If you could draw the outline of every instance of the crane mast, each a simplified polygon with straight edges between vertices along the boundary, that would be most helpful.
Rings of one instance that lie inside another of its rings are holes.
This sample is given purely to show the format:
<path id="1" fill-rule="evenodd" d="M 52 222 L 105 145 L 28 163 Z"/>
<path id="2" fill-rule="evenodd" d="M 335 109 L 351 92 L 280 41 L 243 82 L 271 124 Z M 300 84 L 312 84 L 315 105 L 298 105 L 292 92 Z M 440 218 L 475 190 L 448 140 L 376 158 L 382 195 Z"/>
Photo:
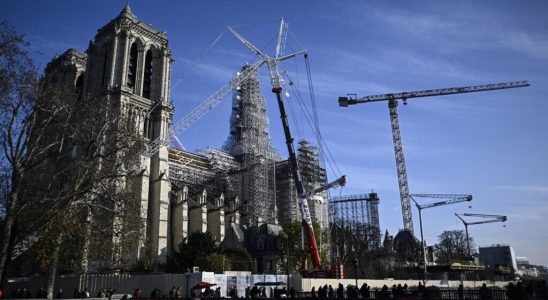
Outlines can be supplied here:
<path id="1" fill-rule="evenodd" d="M 409 190 L 406 166 L 401 136 L 397 109 L 398 103 L 395 99 L 390 99 L 388 103 L 391 123 L 393 143 L 396 162 L 396 165 L 401 204 L 403 219 L 404 229 L 414 233 L 412 218 L 411 206 L 409 196 Z"/>
<path id="2" fill-rule="evenodd" d="M 339 97 L 338 102 L 340 107 L 347 107 L 351 105 L 373 102 L 384 101 L 388 101 L 388 105 L 390 118 L 397 172 L 404 229 L 414 233 L 413 225 L 406 166 L 401 135 L 397 109 L 398 104 L 398 100 L 403 100 L 404 104 L 407 104 L 407 99 L 425 97 L 457 94 L 479 92 L 524 87 L 530 86 L 527 81 L 515 81 L 509 82 L 481 85 L 445 88 L 397 93 L 392 93 L 368 96 L 360 98 L 354 97 Z"/>

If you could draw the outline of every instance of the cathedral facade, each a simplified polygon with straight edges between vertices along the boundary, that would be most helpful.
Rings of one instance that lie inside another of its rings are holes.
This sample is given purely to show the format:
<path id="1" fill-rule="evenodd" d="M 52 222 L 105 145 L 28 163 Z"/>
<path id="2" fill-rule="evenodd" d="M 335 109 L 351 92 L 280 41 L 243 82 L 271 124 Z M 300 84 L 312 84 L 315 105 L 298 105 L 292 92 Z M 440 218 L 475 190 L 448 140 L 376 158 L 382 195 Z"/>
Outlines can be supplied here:
<path id="1" fill-rule="evenodd" d="M 210 232 L 218 244 L 227 247 L 253 247 L 254 240 L 246 240 L 246 232 L 261 232 L 253 228 L 278 226 L 301 218 L 294 183 L 287 163 L 271 144 L 268 132 L 268 119 L 266 115 L 266 102 L 261 93 L 258 76 L 256 71 L 238 86 L 234 87 L 229 136 L 221 149 L 205 149 L 194 153 L 168 146 L 162 147 L 150 157 L 144 156 L 129 167 L 139 174 L 130 186 L 132 194 L 140 204 L 135 216 L 141 223 L 137 240 L 133 245 L 117 251 L 109 259 L 112 265 L 132 265 L 147 257 L 158 263 L 165 263 L 169 255 L 181 252 L 181 246 L 192 231 Z M 85 53 L 71 49 L 53 60 L 46 70 L 46 77 L 52 77 L 74 85 L 87 95 L 104 97 L 127 117 L 135 132 L 146 141 L 169 140 L 174 108 L 170 99 L 171 55 L 166 34 L 138 19 L 127 4 L 119 15 L 99 29 Z M 326 184 L 325 169 L 321 167 L 315 148 L 304 141 L 299 152 L 299 163 L 307 169 L 302 171 L 306 187 L 313 188 Z M 312 217 L 327 229 L 327 194 L 318 195 L 324 200 L 310 203 Z M 93 270 L 103 258 L 95 257 L 90 250 L 84 259 L 88 269 Z M 115 248 L 121 242 L 114 236 L 111 242 Z M 277 228 L 266 232 L 279 232 Z"/>

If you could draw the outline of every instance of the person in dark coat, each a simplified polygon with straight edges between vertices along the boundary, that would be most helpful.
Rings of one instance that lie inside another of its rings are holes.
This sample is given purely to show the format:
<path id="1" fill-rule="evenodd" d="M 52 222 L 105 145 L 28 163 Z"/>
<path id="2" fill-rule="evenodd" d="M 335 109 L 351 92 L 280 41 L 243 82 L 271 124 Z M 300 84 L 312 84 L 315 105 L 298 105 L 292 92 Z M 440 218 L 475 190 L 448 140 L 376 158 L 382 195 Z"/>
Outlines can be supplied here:
<path id="1" fill-rule="evenodd" d="M 321 300 L 322 299 L 324 298 L 323 289 L 321 285 L 318 289 L 318 296 Z"/>
<path id="2" fill-rule="evenodd" d="M 337 292 L 337 298 L 341 299 L 344 298 L 344 287 L 341 282 L 340 284 L 339 282 L 338 286 L 336 294 Z"/>
<path id="3" fill-rule="evenodd" d="M 490 295 L 489 290 L 484 282 L 483 284 L 479 291 L 480 297 L 481 300 L 488 300 Z"/>
<path id="4" fill-rule="evenodd" d="M 290 291 L 290 297 L 291 299 L 295 299 L 296 292 L 293 286 L 291 286 Z"/>
<path id="5" fill-rule="evenodd" d="M 458 297 L 459 300 L 464 300 L 464 295 L 463 286 L 464 285 L 460 284 L 457 291 Z"/>

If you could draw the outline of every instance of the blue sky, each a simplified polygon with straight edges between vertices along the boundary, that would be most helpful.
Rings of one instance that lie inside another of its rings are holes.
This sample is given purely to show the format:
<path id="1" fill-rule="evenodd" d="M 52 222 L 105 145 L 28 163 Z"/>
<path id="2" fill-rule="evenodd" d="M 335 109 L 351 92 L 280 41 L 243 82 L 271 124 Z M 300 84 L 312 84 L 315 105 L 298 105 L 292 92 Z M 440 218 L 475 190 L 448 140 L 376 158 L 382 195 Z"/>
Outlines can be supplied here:
<path id="1" fill-rule="evenodd" d="M 508 215 L 506 227 L 498 223 L 470 227 L 470 232 L 478 245 L 485 246 L 497 243 L 510 244 L 519 256 L 527 256 L 532 263 L 548 265 L 548 227 L 545 222 L 548 215 L 548 122 L 546 116 L 548 112 L 548 1 L 538 1 L 250 1 L 130 1 L 131 9 L 141 20 L 167 32 L 174 60 L 172 82 L 180 82 L 172 91 L 176 121 L 227 82 L 243 63 L 256 61 L 252 54 L 224 30 L 229 24 L 262 49 L 272 55 L 279 20 L 282 16 L 291 24 L 286 51 L 308 49 L 322 134 L 339 168 L 349 179 L 348 185 L 336 194 L 378 192 L 381 199 L 380 212 L 381 228 L 394 234 L 403 226 L 387 104 L 383 102 L 338 108 L 337 97 L 356 92 L 360 96 L 384 93 L 521 80 L 528 80 L 531 86 L 527 88 L 411 100 L 407 106 L 399 105 L 400 121 L 411 193 L 468 193 L 474 196 L 473 202 L 430 209 L 423 212 L 426 241 L 432 245 L 443 230 L 465 229 L 453 214 L 465 212 Z M 119 13 L 126 1 L 12 1 L 0 0 L 0 20 L 6 20 L 31 42 L 32 55 L 42 68 L 54 56 L 71 47 L 84 51 L 98 29 Z M 227 97 L 220 105 L 180 136 L 187 149 L 192 150 L 209 146 L 220 147 L 227 137 L 231 99 Z M 270 127 L 273 143 L 285 157 L 286 152 L 277 108 L 263 69 L 263 89 L 269 108 Z M 304 60 L 300 57 L 286 62 L 282 66 L 294 80 L 304 99 L 308 101 Z M 312 138 L 293 94 L 287 102 L 297 111 L 291 120 L 295 136 Z M 202 58 L 197 60 L 220 34 L 220 39 Z M 418 235 L 418 212 L 413 208 L 415 227 Z M 302 126 L 299 135 L 294 120 Z"/>

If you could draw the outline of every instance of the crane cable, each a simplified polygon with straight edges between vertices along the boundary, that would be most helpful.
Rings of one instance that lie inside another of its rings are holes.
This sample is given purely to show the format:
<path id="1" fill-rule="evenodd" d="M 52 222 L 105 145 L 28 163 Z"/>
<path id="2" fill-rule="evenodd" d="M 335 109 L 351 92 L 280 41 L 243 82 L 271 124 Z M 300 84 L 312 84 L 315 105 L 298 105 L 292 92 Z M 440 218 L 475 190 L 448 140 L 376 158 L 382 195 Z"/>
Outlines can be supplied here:
<path id="1" fill-rule="evenodd" d="M 205 56 L 219 41 L 226 31 L 226 29 L 220 33 L 204 52 L 202 52 L 200 56 L 196 59 L 191 62 L 188 68 L 180 77 L 177 82 L 173 85 L 172 90 L 174 90 L 184 79 L 198 64 Z"/>
<path id="2" fill-rule="evenodd" d="M 311 75 L 310 64 L 308 58 L 308 54 L 305 54 L 304 59 L 305 57 L 305 64 L 307 73 L 307 77 L 309 89 L 313 111 L 314 120 L 314 124 L 316 131 L 316 136 L 318 143 L 320 146 L 320 152 L 322 163 L 323 161 L 325 165 L 325 154 L 323 150 L 325 149 L 334 165 L 337 170 L 339 177 L 342 173 L 339 168 L 334 158 L 321 134 L 318 115 L 314 89 L 313 87 L 313 83 Z"/>
<path id="3" fill-rule="evenodd" d="M 320 148 L 320 161 L 325 165 L 326 160 L 331 168 L 331 170 L 334 174 L 343 175 L 339 168 L 329 148 L 322 137 L 319 122 L 315 97 L 315 95 L 308 56 L 308 54 L 305 54 L 305 63 L 307 75 L 308 85 L 313 111 L 314 128 L 317 141 L 318 145 Z M 287 31 L 294 39 L 301 49 L 306 49 L 294 33 L 290 30 Z M 328 160 L 326 158 L 325 152 L 327 152 Z M 333 162 L 334 168 L 329 161 Z M 335 172 L 334 167 L 337 171 Z"/>
<path id="4" fill-rule="evenodd" d="M 284 74 L 288 79 L 290 83 L 292 90 L 296 96 L 298 104 L 300 108 L 304 113 L 305 118 L 309 124 L 313 124 L 313 118 L 310 112 L 306 107 L 303 102 L 302 97 L 298 89 L 294 85 L 292 80 L 288 74 L 285 71 Z M 329 160 L 327 160 L 329 166 L 331 170 L 334 174 L 343 175 L 339 168 L 334 159 L 333 156 L 322 137 L 319 141 L 319 147 L 324 147 L 328 154 Z M 319 128 L 311 125 L 311 129 L 317 137 L 318 136 L 315 131 Z"/>
<path id="5" fill-rule="evenodd" d="M 225 29 L 220 33 L 206 49 L 206 50 L 201 53 L 199 57 L 191 62 L 188 68 L 180 77 L 177 81 L 172 87 L 172 90 L 176 88 L 185 78 L 198 64 L 206 55 L 219 41 L 225 33 L 227 30 Z M 233 28 L 248 26 L 266 23 L 271 23 L 277 20 L 269 20 L 271 21 L 263 22 L 256 22 L 252 23 L 242 24 L 231 26 Z"/>

